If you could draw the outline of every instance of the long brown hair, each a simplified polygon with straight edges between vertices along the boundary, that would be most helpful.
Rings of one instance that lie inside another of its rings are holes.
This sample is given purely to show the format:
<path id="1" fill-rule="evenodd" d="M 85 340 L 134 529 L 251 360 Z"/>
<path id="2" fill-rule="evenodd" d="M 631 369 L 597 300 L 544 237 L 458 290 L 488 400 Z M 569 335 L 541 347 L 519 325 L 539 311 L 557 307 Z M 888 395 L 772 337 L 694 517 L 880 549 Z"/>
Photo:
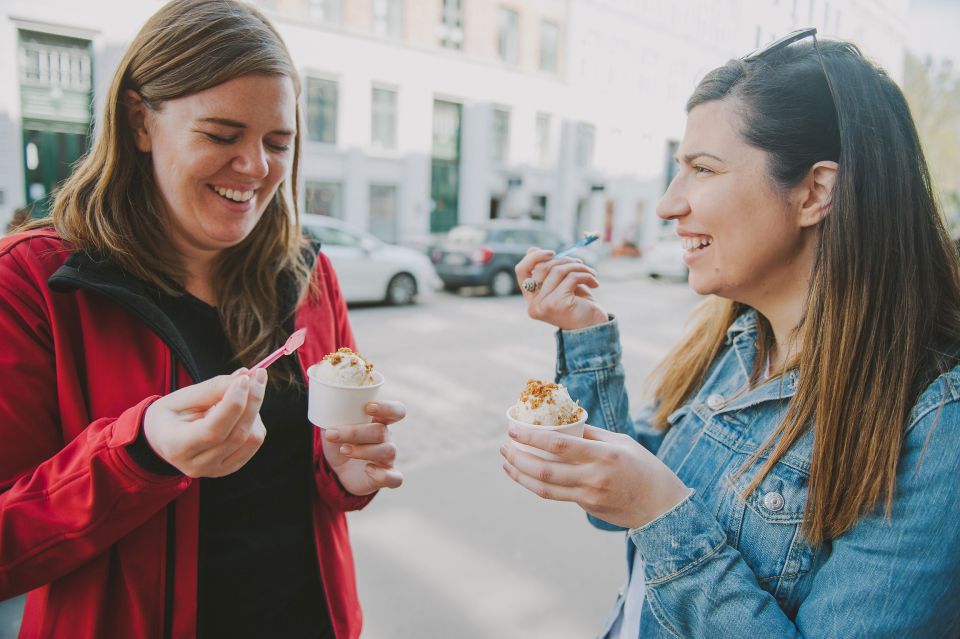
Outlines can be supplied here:
<path id="1" fill-rule="evenodd" d="M 687 110 L 713 100 L 738 100 L 741 134 L 748 143 L 767 152 L 769 180 L 782 190 L 798 183 L 816 161 L 834 160 L 839 166 L 830 212 L 823 222 L 802 320 L 797 328 L 800 350 L 787 367 L 799 370 L 799 382 L 785 418 L 739 472 L 743 473 L 770 453 L 746 490 L 748 495 L 809 428 L 815 433 L 803 529 L 808 542 L 818 545 L 851 529 L 862 515 L 883 503 L 888 517 L 892 509 L 898 460 L 909 414 L 923 388 L 956 363 L 956 346 L 960 331 L 960 263 L 935 201 L 917 133 L 901 90 L 884 72 L 864 59 L 855 45 L 827 40 L 820 45 L 834 87 L 833 98 L 815 49 L 809 42 L 791 45 L 776 55 L 753 62 L 734 60 L 706 75 L 688 102 Z M 723 348 L 727 328 L 746 307 L 730 300 L 708 297 L 694 313 L 692 329 L 650 377 L 658 407 L 653 421 L 661 428 L 668 428 L 666 417 L 690 399 L 704 381 L 710 365 Z M 770 324 L 759 315 L 758 362 L 764 361 L 771 342 Z"/>
<path id="2" fill-rule="evenodd" d="M 137 150 L 127 117 L 125 91 L 135 90 L 150 109 L 160 109 L 165 101 L 196 93 L 242 76 L 253 74 L 290 77 L 299 99 L 300 85 L 296 69 L 278 33 L 261 13 L 249 5 L 231 0 L 174 0 L 153 14 L 130 44 L 115 74 L 105 101 L 105 113 L 93 147 L 58 191 L 49 218 L 33 225 L 51 224 L 75 249 L 109 257 L 126 271 L 170 294 L 181 295 L 185 272 L 169 240 L 167 226 L 148 156 Z M 297 184 L 301 138 L 299 100 L 296 113 L 298 126 L 294 141 L 292 174 L 279 187 L 254 229 L 241 243 L 222 252 L 214 270 L 214 286 L 226 336 L 240 364 L 249 366 L 282 343 L 287 336 L 278 303 L 281 282 L 292 289 L 290 297 L 299 300 L 307 290 L 310 274 L 309 257 L 304 250 L 297 205 Z M 288 376 L 278 369 L 271 378 L 288 381 Z"/>

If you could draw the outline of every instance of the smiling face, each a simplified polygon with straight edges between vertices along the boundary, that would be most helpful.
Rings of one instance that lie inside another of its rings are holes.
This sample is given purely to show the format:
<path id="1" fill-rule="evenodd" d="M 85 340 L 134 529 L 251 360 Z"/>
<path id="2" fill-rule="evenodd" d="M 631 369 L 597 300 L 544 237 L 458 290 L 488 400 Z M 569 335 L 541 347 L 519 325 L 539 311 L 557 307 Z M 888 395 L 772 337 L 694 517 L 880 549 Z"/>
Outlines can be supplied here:
<path id="1" fill-rule="evenodd" d="M 802 187 L 782 193 L 776 190 L 768 175 L 767 153 L 746 143 L 736 129 L 741 121 L 735 98 L 702 103 L 690 111 L 683 140 L 678 150 L 678 172 L 656 209 L 661 218 L 675 220 L 689 270 L 689 283 L 700 294 L 714 294 L 759 308 L 788 295 L 801 297 L 806 294 L 815 247 L 816 234 L 801 216 Z"/>
<path id="2" fill-rule="evenodd" d="M 189 271 L 198 263 L 208 262 L 223 250 L 239 243 L 252 231 L 282 182 L 290 173 L 296 129 L 296 98 L 293 82 L 285 76 L 250 75 L 237 78 L 200 92 L 164 102 L 156 112 L 140 104 L 134 106 L 131 118 L 138 149 L 150 155 L 161 206 L 167 216 L 171 241 Z"/>

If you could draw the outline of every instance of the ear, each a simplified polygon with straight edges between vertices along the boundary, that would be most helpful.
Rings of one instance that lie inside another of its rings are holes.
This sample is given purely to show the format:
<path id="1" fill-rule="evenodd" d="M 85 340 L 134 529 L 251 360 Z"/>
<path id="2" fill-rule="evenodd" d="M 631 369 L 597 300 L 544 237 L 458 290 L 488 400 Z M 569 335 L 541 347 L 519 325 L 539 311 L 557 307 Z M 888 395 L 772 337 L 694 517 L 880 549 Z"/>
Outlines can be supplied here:
<path id="1" fill-rule="evenodd" d="M 832 202 L 838 167 L 838 163 L 831 161 L 821 161 L 814 164 L 801 184 L 803 189 L 798 221 L 802 227 L 812 227 L 820 223 L 828 213 Z"/>
<path id="2" fill-rule="evenodd" d="M 143 101 L 142 97 L 136 92 L 132 90 L 126 90 L 124 94 L 124 107 L 126 111 L 127 121 L 134 135 L 134 141 L 137 149 L 144 153 L 149 153 L 152 148 L 150 135 L 147 126 L 148 107 Z"/>

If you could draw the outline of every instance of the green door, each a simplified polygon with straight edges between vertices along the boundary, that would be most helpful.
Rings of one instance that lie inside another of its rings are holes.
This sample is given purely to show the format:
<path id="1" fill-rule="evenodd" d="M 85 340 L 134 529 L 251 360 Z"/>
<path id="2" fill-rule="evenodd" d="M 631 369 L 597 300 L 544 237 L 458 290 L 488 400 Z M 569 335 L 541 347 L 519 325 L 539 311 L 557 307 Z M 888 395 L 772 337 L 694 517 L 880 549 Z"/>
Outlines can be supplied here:
<path id="1" fill-rule="evenodd" d="M 460 134 L 462 105 L 436 99 L 434 103 L 433 140 L 431 171 L 431 198 L 433 203 L 430 220 L 430 233 L 445 232 L 457 224 L 458 218 Z"/>
<path id="2" fill-rule="evenodd" d="M 23 130 L 23 156 L 25 171 L 25 191 L 27 198 L 27 204 L 31 206 L 33 215 L 38 217 L 46 214 L 50 203 L 50 195 L 58 185 L 70 175 L 74 164 L 87 149 L 87 134 L 52 129 L 52 127 L 34 123 L 25 122 Z"/>

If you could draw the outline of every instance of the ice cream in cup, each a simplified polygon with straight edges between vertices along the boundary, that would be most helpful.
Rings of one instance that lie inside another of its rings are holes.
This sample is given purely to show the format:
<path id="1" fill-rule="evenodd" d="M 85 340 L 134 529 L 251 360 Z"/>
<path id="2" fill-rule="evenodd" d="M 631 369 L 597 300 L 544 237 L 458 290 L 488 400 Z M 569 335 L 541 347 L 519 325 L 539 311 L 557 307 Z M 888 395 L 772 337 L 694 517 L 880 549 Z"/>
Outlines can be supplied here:
<path id="1" fill-rule="evenodd" d="M 342 348 L 327 355 L 319 362 L 309 367 L 307 371 L 308 381 L 308 420 L 320 428 L 334 427 L 351 424 L 368 423 L 372 418 L 363 411 L 366 404 L 374 400 L 384 382 L 384 375 L 374 369 L 373 365 L 349 348 Z"/>
<path id="2" fill-rule="evenodd" d="M 554 431 L 582 438 L 588 413 L 573 400 L 563 385 L 531 379 L 521 393 L 518 403 L 510 407 L 507 412 L 508 425 L 524 429 L 534 429 Z M 510 440 L 513 446 L 548 460 L 559 460 L 557 456 L 546 451 Z"/>

